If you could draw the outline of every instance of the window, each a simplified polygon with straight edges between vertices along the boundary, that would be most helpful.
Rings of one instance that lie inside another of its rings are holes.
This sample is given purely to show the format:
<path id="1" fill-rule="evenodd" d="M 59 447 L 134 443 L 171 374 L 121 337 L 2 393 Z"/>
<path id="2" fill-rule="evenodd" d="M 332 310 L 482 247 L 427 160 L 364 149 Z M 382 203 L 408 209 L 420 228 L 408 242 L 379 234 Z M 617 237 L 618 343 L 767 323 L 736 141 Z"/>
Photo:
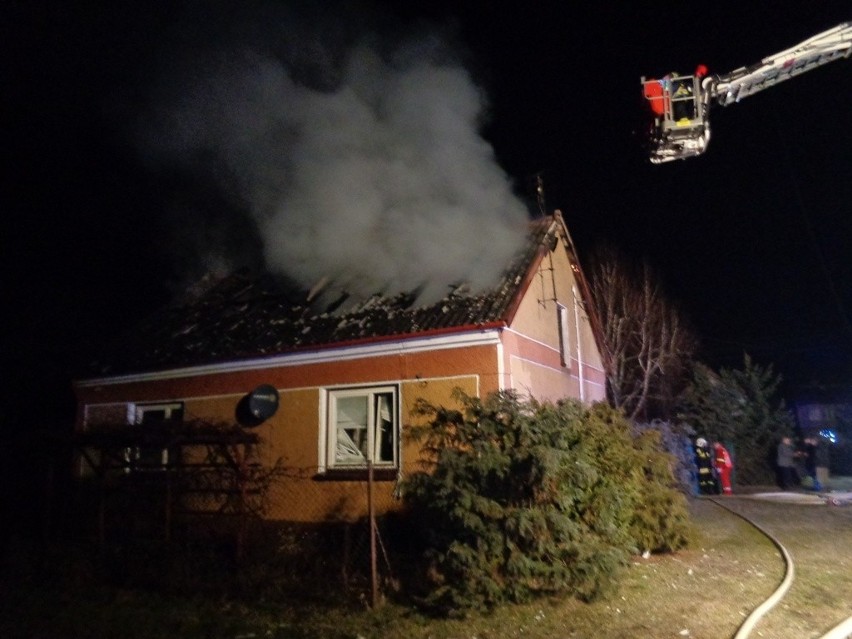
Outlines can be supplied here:
<path id="1" fill-rule="evenodd" d="M 184 409 L 182 403 L 169 403 L 167 404 L 151 404 L 147 405 L 139 404 L 133 406 L 132 411 L 128 411 L 128 415 L 133 424 L 151 427 L 169 422 L 182 422 Z M 125 450 L 125 460 L 130 467 L 134 467 L 140 470 L 163 470 L 169 463 L 169 449 L 154 445 L 146 446 L 142 445 L 129 448 Z M 156 432 L 151 434 L 156 436 Z"/>
<path id="2" fill-rule="evenodd" d="M 370 459 L 375 467 L 393 468 L 397 465 L 398 451 L 398 389 L 393 386 L 336 390 L 328 392 L 328 424 L 327 469 L 365 469 Z"/>
<path id="3" fill-rule="evenodd" d="M 162 423 L 168 421 L 181 422 L 183 417 L 183 403 L 171 403 L 167 404 L 136 404 L 134 408 L 134 424 L 149 424 Z"/>
<path id="4" fill-rule="evenodd" d="M 570 330 L 568 308 L 561 304 L 557 304 L 557 316 L 559 335 L 560 362 L 563 367 L 570 367 Z"/>

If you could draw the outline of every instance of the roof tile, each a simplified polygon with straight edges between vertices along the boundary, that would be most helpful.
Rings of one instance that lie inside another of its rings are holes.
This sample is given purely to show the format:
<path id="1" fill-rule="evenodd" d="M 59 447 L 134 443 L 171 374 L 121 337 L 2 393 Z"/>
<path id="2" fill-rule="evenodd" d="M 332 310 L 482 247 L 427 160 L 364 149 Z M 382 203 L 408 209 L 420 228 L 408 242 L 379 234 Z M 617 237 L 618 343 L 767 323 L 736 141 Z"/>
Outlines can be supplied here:
<path id="1" fill-rule="evenodd" d="M 345 295 L 330 302 L 314 291 L 301 290 L 285 285 L 266 274 L 253 274 L 243 271 L 224 277 L 190 299 L 166 308 L 146 319 L 94 361 L 88 372 L 92 376 L 115 375 L 260 357 L 337 344 L 419 334 L 432 331 L 481 325 L 508 320 L 507 316 L 529 270 L 548 243 L 547 238 L 555 232 L 555 218 L 547 217 L 532 221 L 527 243 L 506 269 L 494 287 L 486 291 L 471 292 L 467 286 L 457 284 L 439 301 L 425 305 L 417 305 L 417 290 L 386 296 L 378 293 L 361 300 L 354 300 Z"/>

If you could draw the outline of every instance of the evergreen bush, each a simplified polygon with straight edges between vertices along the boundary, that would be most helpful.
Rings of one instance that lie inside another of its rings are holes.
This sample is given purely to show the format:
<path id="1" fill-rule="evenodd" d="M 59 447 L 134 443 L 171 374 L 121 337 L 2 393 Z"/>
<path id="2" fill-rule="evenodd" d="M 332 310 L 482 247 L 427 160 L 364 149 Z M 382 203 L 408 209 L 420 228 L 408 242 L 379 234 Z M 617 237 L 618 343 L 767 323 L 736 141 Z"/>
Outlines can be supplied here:
<path id="1" fill-rule="evenodd" d="M 640 431 L 634 440 L 634 444 L 642 460 L 644 479 L 640 484 L 639 507 L 635 510 L 631 528 L 631 537 L 641 550 L 655 552 L 672 551 L 688 545 L 694 533 L 688 512 L 686 498 L 676 474 L 677 459 L 664 449 L 664 431 L 648 428 Z"/>
<path id="2" fill-rule="evenodd" d="M 774 462 L 776 445 L 781 437 L 792 433 L 793 420 L 782 399 L 777 398 L 781 377 L 775 374 L 771 366 L 762 367 L 745 354 L 742 369 L 721 369 L 718 374 L 707 367 L 699 364 L 694 367 L 692 383 L 682 398 L 678 413 L 679 419 L 691 425 L 697 433 L 711 441 L 722 441 L 733 457 L 736 482 L 746 485 L 772 484 L 775 480 Z"/>
<path id="3" fill-rule="evenodd" d="M 661 448 L 673 457 L 673 465 L 672 470 L 678 489 L 685 495 L 689 496 L 697 494 L 697 468 L 695 458 L 695 451 L 693 442 L 695 435 L 694 429 L 687 424 L 660 420 L 654 420 L 650 422 L 634 423 L 633 430 L 635 437 L 648 430 L 658 432 Z"/>
<path id="4" fill-rule="evenodd" d="M 514 392 L 499 392 L 482 400 L 457 393 L 461 411 L 420 402 L 416 410 L 429 419 L 427 425 L 409 428 L 408 436 L 421 442 L 425 467 L 402 482 L 402 495 L 424 543 L 422 574 L 428 587 L 423 602 L 448 615 L 472 608 L 487 609 L 504 602 L 522 602 L 543 594 L 569 594 L 588 601 L 609 591 L 616 585 L 620 568 L 637 548 L 670 549 L 685 543 L 680 524 L 686 517 L 685 501 L 674 488 L 668 457 L 652 437 L 634 440 L 629 424 L 620 413 L 602 403 L 590 407 L 571 399 L 554 404 L 520 400 Z"/>

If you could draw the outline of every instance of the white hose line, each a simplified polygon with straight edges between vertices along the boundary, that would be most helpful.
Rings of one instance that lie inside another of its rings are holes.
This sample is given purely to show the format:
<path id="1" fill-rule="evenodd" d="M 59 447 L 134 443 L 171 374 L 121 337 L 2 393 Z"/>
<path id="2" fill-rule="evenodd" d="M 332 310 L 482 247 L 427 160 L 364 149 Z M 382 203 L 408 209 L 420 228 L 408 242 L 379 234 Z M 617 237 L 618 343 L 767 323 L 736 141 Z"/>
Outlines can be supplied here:
<path id="1" fill-rule="evenodd" d="M 850 617 L 842 622 L 819 639 L 847 639 L 852 636 L 852 617 Z"/>
<path id="2" fill-rule="evenodd" d="M 786 573 L 780 585 L 761 605 L 754 609 L 739 628 L 733 639 L 746 639 L 760 619 L 776 605 L 784 596 L 789 589 L 794 579 L 794 565 L 791 556 L 784 546 L 771 534 L 759 525 L 715 499 L 709 499 L 719 506 L 725 509 L 744 520 L 765 535 L 776 547 L 780 551 L 785 563 Z"/>

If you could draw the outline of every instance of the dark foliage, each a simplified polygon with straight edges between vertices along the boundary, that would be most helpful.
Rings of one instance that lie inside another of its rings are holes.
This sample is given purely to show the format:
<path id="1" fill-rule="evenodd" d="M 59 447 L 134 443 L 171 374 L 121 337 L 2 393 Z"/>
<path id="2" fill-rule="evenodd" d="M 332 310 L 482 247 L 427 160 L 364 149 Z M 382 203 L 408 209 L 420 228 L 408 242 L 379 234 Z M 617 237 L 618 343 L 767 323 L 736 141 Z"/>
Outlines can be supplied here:
<path id="1" fill-rule="evenodd" d="M 590 407 L 572 399 L 555 404 L 521 401 L 513 392 L 501 392 L 482 400 L 458 394 L 462 411 L 421 403 L 417 409 L 430 420 L 427 426 L 412 428 L 410 436 L 420 440 L 429 466 L 405 480 L 402 493 L 410 515 L 419 522 L 424 548 L 422 572 L 426 584 L 425 603 L 443 614 L 455 614 L 471 608 L 486 609 L 507 601 L 520 602 L 545 594 L 569 594 L 588 601 L 612 589 L 631 551 L 677 548 L 687 542 L 688 518 L 683 497 L 674 487 L 670 457 L 660 450 L 659 439 L 649 434 L 634 438 L 622 414 L 601 403 Z"/>
<path id="2" fill-rule="evenodd" d="M 697 471 L 695 463 L 694 448 L 692 443 L 694 432 L 690 425 L 658 420 L 646 423 L 634 423 L 633 428 L 634 434 L 638 435 L 647 431 L 656 431 L 660 439 L 660 447 L 673 457 L 672 473 L 678 488 L 684 495 L 692 495 L 696 493 Z"/>
<path id="3" fill-rule="evenodd" d="M 775 375 L 771 366 L 765 368 L 755 363 L 746 354 L 742 369 L 723 369 L 717 374 L 705 366 L 697 365 L 694 370 L 692 383 L 683 397 L 678 417 L 693 427 L 697 433 L 712 441 L 721 441 L 733 456 L 736 481 L 747 485 L 774 483 L 774 448 L 781 437 L 792 433 L 793 420 L 782 400 L 776 398 L 776 392 L 782 379 Z"/>

